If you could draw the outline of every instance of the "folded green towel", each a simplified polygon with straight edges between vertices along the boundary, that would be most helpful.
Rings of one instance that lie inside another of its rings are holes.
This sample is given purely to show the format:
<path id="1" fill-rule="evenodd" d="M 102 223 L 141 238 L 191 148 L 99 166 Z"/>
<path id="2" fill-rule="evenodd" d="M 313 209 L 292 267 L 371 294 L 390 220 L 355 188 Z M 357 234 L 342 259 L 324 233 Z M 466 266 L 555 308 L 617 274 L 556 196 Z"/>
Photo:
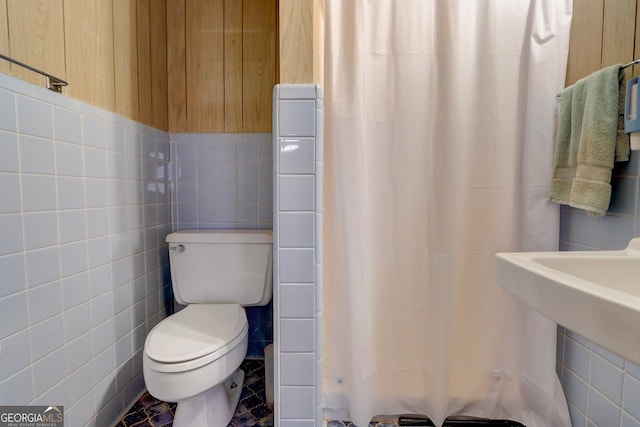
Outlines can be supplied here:
<path id="1" fill-rule="evenodd" d="M 629 157 L 629 138 L 624 132 L 624 107 L 625 75 L 621 65 L 615 65 L 598 71 L 566 88 L 561 95 L 553 174 L 549 196 L 550 201 L 586 210 L 589 214 L 600 216 L 605 214 L 610 202 L 611 190 L 611 172 L 615 161 L 626 161 Z"/>

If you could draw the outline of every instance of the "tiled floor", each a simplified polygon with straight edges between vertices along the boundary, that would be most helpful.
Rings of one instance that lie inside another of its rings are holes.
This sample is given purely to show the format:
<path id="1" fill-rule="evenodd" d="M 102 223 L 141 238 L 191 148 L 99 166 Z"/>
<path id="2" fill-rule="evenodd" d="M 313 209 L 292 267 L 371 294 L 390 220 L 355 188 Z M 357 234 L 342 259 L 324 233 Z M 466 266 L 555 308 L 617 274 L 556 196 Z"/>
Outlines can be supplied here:
<path id="1" fill-rule="evenodd" d="M 265 401 L 264 364 L 263 360 L 245 360 L 241 366 L 245 373 L 245 382 L 238 407 L 229 427 L 273 426 L 273 413 L 267 406 Z M 115 427 L 167 427 L 172 426 L 176 404 L 159 401 L 146 392 L 145 392 Z"/>

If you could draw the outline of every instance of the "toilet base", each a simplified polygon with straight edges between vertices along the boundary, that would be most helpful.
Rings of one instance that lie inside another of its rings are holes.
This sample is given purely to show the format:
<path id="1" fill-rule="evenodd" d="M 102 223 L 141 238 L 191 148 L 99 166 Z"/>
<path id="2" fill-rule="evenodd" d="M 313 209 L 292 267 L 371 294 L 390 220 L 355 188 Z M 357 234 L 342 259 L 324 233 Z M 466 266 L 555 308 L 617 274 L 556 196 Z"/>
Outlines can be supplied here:
<path id="1" fill-rule="evenodd" d="M 178 402 L 173 423 L 173 427 L 218 427 L 228 425 L 234 414 L 238 404 L 244 381 L 245 374 L 241 369 L 237 369 L 233 374 L 222 383 L 202 393 L 191 398 Z"/>

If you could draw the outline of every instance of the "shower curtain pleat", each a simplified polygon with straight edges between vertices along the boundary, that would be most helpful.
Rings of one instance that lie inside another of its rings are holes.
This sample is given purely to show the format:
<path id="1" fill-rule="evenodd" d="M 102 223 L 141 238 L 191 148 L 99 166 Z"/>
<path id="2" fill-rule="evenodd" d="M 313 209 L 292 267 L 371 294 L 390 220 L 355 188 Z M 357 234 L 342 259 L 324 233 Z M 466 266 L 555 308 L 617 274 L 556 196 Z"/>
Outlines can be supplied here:
<path id="1" fill-rule="evenodd" d="M 426 414 L 439 426 L 449 414 L 508 419 L 533 427 L 570 426 L 566 403 L 555 370 L 556 325 L 518 302 L 495 284 L 494 253 L 504 251 L 557 249 L 558 210 L 546 201 L 552 162 L 555 121 L 555 96 L 564 85 L 572 1 L 452 0 L 326 0 L 325 81 L 326 115 L 324 243 L 325 262 L 324 281 L 323 396 L 325 408 L 347 411 L 356 425 L 364 427 L 375 414 Z"/>

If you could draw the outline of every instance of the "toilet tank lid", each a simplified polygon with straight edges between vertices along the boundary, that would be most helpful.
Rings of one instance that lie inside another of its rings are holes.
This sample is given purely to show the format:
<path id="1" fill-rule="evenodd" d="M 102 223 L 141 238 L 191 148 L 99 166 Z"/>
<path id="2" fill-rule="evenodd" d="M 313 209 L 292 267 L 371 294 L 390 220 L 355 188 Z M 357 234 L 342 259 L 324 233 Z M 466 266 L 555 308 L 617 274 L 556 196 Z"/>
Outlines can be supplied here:
<path id="1" fill-rule="evenodd" d="M 185 231 L 174 232 L 167 235 L 165 239 L 167 243 L 272 243 L 272 230 L 183 230 Z"/>

